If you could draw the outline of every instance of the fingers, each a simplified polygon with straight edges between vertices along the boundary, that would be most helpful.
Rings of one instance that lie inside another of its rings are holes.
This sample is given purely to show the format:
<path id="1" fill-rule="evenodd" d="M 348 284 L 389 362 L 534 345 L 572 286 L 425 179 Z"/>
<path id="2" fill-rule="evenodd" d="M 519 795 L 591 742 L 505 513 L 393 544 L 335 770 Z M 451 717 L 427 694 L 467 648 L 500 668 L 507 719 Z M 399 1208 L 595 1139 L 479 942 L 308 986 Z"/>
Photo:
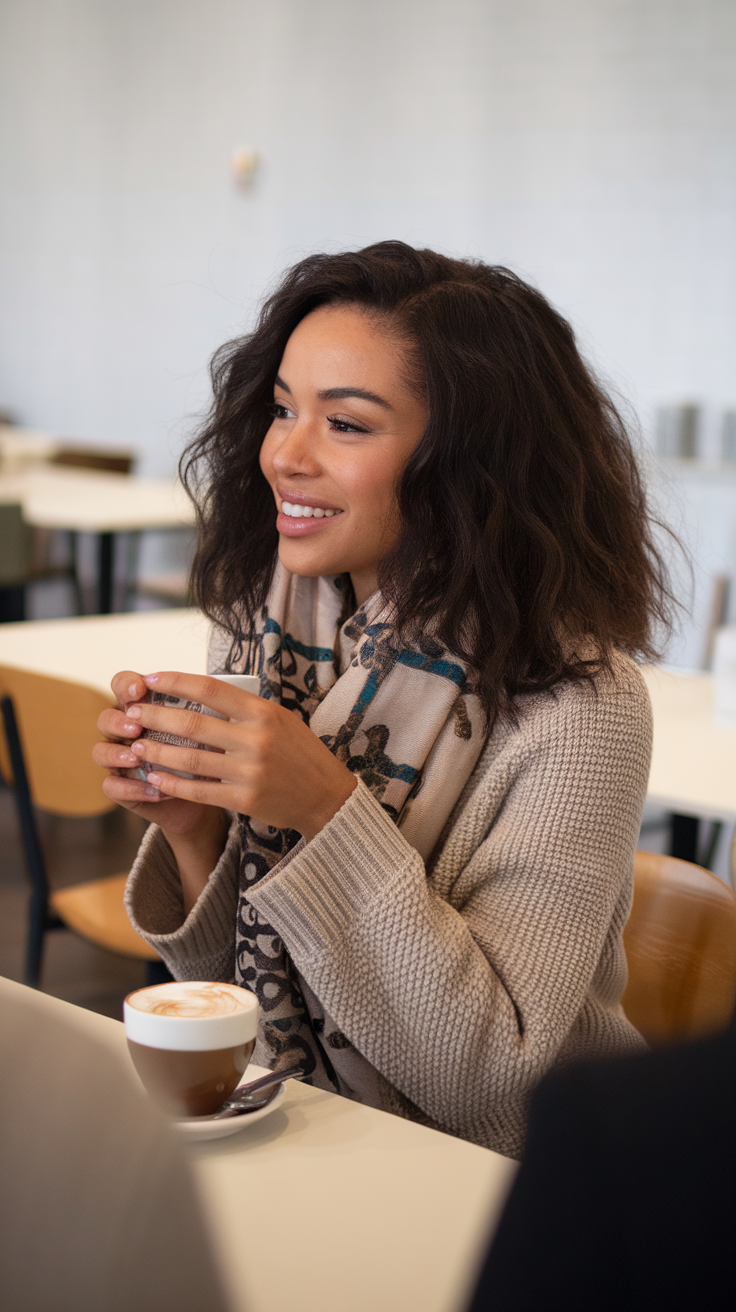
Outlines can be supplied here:
<path id="1" fill-rule="evenodd" d="M 196 747 L 177 747 L 170 744 L 161 744 L 149 737 L 133 744 L 130 749 L 115 747 L 115 751 L 126 756 L 126 765 L 133 764 L 139 766 L 143 760 L 154 765 L 159 764 L 171 769 L 194 775 L 200 775 L 219 780 L 224 763 L 222 752 L 202 751 Z"/>
<path id="2" fill-rule="evenodd" d="M 124 776 L 116 775 L 108 775 L 103 781 L 102 790 L 106 796 L 115 802 L 128 808 L 132 806 L 165 800 L 164 795 L 156 786 Z"/>
<path id="3" fill-rule="evenodd" d="M 206 676 L 174 672 L 159 672 L 145 677 L 144 681 L 147 689 L 162 692 L 188 700 L 197 701 L 221 714 L 229 719 L 242 720 L 257 712 L 257 708 L 263 704 L 256 695 Z"/>
<path id="4" fill-rule="evenodd" d="M 167 798 L 174 798 L 209 806 L 228 809 L 236 809 L 233 804 L 238 797 L 237 791 L 219 781 L 206 779 L 184 779 L 176 775 L 152 772 L 148 777 L 149 781 L 148 786 L 156 789 Z"/>
<path id="5" fill-rule="evenodd" d="M 131 739 L 141 736 L 141 725 L 131 720 L 123 710 L 111 708 L 102 712 L 98 718 L 97 727 L 102 734 L 111 739 Z"/>
<path id="6" fill-rule="evenodd" d="M 93 747 L 92 752 L 93 759 L 97 765 L 111 770 L 140 768 L 140 759 L 129 750 L 128 745 L 105 741 L 96 743 Z"/>
<path id="7" fill-rule="evenodd" d="M 192 710 L 173 708 L 146 703 L 139 703 L 129 707 L 121 721 L 136 724 L 143 728 L 188 739 L 196 743 L 201 743 L 225 751 L 234 744 L 233 726 L 227 721 L 204 715 Z"/>
<path id="8" fill-rule="evenodd" d="M 120 707 L 126 707 L 129 703 L 141 700 L 146 695 L 147 689 L 143 676 L 132 671 L 123 671 L 116 674 L 112 680 L 111 687 Z"/>

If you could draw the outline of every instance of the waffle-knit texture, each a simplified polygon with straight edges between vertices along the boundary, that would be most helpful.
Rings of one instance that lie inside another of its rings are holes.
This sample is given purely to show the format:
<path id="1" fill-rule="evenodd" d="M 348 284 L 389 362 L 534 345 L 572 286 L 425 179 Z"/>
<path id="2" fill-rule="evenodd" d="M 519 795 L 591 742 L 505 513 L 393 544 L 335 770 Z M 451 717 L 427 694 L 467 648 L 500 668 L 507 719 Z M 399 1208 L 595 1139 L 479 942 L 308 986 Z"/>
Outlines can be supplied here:
<path id="1" fill-rule="evenodd" d="M 250 891 L 249 898 L 281 936 L 298 975 L 314 1027 L 332 1063 L 342 1093 L 513 1156 L 522 1154 L 529 1095 L 546 1070 L 569 1060 L 634 1051 L 644 1043 L 619 1006 L 627 975 L 622 936 L 632 899 L 633 861 L 651 754 L 651 712 L 645 685 L 632 661 L 617 655 L 612 677 L 603 673 L 591 684 L 565 684 L 548 693 L 518 699 L 516 718 L 499 719 L 427 865 L 361 782 L 333 820 L 308 844 L 302 842 Z M 125 902 L 136 930 L 159 951 L 176 978 L 233 979 L 239 852 L 238 827 L 234 821 L 223 855 L 186 921 L 174 857 L 157 826 L 148 830 L 129 880 Z"/>

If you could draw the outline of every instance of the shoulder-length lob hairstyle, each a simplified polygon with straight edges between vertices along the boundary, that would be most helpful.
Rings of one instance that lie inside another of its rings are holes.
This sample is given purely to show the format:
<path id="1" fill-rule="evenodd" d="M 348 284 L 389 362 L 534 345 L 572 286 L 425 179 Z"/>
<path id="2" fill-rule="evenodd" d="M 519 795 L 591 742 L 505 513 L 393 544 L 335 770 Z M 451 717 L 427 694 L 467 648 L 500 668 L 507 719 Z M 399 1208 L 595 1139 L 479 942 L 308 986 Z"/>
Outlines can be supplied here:
<path id="1" fill-rule="evenodd" d="M 259 468 L 259 450 L 271 421 L 274 381 L 288 338 L 303 318 L 322 304 L 353 305 L 380 319 L 405 344 L 409 373 L 428 402 L 428 425 L 396 488 L 403 527 L 396 549 L 380 564 L 379 586 L 393 605 L 398 629 L 409 641 L 429 630 L 470 666 L 492 723 L 504 701 L 606 668 L 615 649 L 652 659 L 657 626 L 669 627 L 672 599 L 665 566 L 655 544 L 640 475 L 623 420 L 580 357 L 572 330 L 539 292 L 505 268 L 452 258 L 389 240 L 352 253 L 311 255 L 291 268 L 265 303 L 254 332 L 220 348 L 210 364 L 214 398 L 205 426 L 182 457 L 182 475 L 198 509 L 199 537 L 191 581 L 205 613 L 231 631 L 237 644 L 264 602 L 273 576 L 278 542 L 272 493 Z"/>

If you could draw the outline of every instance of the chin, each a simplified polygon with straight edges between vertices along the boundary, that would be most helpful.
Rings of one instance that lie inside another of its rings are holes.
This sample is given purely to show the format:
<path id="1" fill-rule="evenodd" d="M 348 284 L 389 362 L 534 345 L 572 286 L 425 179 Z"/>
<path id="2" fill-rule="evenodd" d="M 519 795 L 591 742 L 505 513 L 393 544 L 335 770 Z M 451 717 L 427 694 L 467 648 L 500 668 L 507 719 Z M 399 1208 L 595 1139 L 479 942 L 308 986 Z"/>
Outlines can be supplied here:
<path id="1" fill-rule="evenodd" d="M 335 566 L 329 561 L 317 559 L 309 559 L 306 554 L 290 549 L 291 543 L 285 547 L 279 546 L 279 558 L 283 566 L 292 574 L 303 577 L 315 577 L 328 576 L 332 574 L 338 575 L 344 572 L 344 566 Z"/>

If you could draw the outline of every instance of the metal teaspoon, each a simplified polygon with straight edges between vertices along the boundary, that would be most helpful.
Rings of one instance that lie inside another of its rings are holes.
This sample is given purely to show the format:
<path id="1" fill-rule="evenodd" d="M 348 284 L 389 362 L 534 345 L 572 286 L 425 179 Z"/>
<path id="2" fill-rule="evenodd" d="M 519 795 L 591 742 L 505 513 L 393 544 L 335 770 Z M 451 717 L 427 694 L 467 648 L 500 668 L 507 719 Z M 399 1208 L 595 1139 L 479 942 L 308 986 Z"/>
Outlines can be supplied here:
<path id="1" fill-rule="evenodd" d="M 269 1103 L 276 1095 L 282 1083 L 288 1078 L 301 1078 L 305 1073 L 299 1066 L 284 1069 L 272 1072 L 236 1089 L 215 1114 L 212 1119 L 222 1119 L 258 1110 Z"/>

